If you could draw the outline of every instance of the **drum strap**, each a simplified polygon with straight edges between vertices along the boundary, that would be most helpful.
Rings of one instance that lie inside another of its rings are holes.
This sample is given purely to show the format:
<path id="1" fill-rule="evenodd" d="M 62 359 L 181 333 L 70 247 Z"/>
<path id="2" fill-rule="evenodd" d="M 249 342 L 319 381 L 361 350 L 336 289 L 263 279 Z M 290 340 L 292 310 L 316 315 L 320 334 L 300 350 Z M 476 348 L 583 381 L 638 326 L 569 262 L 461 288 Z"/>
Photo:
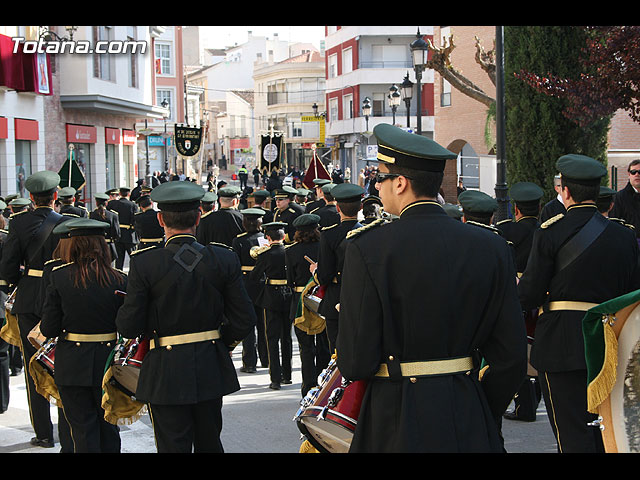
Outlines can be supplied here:
<path id="1" fill-rule="evenodd" d="M 565 244 L 559 251 L 557 255 L 556 268 L 556 274 L 570 264 L 594 242 L 604 230 L 609 223 L 607 219 L 599 213 L 595 213 L 591 219 L 583 226 L 581 230 L 568 241 Z"/>

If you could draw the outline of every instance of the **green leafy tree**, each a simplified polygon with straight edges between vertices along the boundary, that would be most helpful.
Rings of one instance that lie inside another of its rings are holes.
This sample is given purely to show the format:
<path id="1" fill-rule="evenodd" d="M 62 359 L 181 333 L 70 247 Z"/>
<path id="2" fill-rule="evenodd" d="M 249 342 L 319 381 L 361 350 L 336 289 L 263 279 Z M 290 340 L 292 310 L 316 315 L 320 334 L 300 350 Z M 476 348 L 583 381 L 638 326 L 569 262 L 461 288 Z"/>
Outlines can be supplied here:
<path id="1" fill-rule="evenodd" d="M 520 181 L 529 181 L 540 185 L 545 191 L 545 201 L 557 195 L 553 189 L 553 178 L 556 173 L 555 162 L 562 155 L 572 153 L 588 155 L 606 164 L 607 136 L 611 115 L 598 117 L 585 124 L 578 124 L 567 113 L 571 106 L 569 99 L 549 95 L 536 88 L 528 81 L 532 75 L 543 75 L 566 79 L 577 79 L 595 68 L 587 64 L 586 47 L 590 38 L 589 30 L 579 26 L 506 26 L 504 30 L 505 102 L 506 117 L 505 121 L 507 178 L 510 185 Z"/>

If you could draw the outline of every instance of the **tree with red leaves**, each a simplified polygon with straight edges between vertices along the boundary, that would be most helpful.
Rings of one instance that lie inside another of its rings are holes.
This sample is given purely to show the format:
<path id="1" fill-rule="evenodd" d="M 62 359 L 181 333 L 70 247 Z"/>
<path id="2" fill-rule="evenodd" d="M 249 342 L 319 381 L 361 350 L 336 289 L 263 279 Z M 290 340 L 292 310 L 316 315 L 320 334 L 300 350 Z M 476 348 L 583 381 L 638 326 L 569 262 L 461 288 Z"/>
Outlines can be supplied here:
<path id="1" fill-rule="evenodd" d="M 515 75 L 537 90 L 551 96 L 566 99 L 568 103 L 563 115 L 582 126 L 586 126 L 599 119 L 612 116 L 617 110 L 626 110 L 633 120 L 640 123 L 640 26 L 586 26 L 587 41 L 583 51 L 584 72 L 577 78 L 568 79 L 549 74 L 543 76 L 523 69 Z"/>

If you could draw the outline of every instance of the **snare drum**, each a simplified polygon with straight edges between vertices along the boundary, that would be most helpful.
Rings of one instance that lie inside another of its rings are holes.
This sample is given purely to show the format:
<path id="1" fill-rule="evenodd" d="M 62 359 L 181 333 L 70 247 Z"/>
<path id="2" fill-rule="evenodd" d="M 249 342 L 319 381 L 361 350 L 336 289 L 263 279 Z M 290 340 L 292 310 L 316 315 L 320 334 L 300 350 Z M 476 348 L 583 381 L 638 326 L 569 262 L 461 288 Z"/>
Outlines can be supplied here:
<path id="1" fill-rule="evenodd" d="M 134 339 L 128 339 L 116 347 L 116 351 L 111 364 L 112 374 L 111 383 L 129 396 L 135 397 L 141 367 L 144 359 L 149 350 L 149 339 L 141 337 Z"/>
<path id="2" fill-rule="evenodd" d="M 318 378 L 318 386 L 310 390 L 301 402 L 301 406 L 294 419 L 297 423 L 299 429 L 310 443 L 319 451 L 323 453 L 347 453 L 350 447 L 367 384 L 363 381 L 350 382 L 345 380 L 338 370 L 335 359 L 332 359 L 327 367 Z"/>
<path id="3" fill-rule="evenodd" d="M 49 373 L 53 378 L 55 369 L 54 367 L 55 361 L 55 353 L 57 342 L 57 338 L 52 338 L 54 339 L 49 339 L 44 342 L 36 354 L 36 360 L 45 370 L 48 374 Z"/>
<path id="4" fill-rule="evenodd" d="M 324 288 L 321 286 L 316 286 L 309 289 L 307 293 L 303 296 L 303 300 L 304 306 L 314 313 L 320 315 L 318 312 L 319 307 L 324 295 Z"/>

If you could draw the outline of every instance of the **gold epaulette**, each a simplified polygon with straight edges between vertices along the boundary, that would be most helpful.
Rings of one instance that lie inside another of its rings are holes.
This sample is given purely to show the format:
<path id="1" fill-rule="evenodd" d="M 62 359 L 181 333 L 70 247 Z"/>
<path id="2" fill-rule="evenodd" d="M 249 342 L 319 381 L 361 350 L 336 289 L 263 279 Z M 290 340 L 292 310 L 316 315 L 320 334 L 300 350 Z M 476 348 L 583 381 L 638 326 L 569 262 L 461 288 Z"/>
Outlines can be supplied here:
<path id="1" fill-rule="evenodd" d="M 109 211 L 116 214 L 117 215 L 119 215 L 119 212 L 111 209 L 106 209 Z"/>
<path id="2" fill-rule="evenodd" d="M 211 210 L 201 215 L 201 218 L 205 218 L 206 217 L 212 213 L 213 213 L 213 210 Z"/>
<path id="3" fill-rule="evenodd" d="M 621 218 L 610 217 L 609 220 L 610 220 L 625 226 L 631 229 L 635 230 L 635 226 L 626 222 L 627 221 Z"/>
<path id="4" fill-rule="evenodd" d="M 26 209 L 11 214 L 9 218 L 12 218 L 18 215 L 25 213 L 29 211 L 30 210 Z"/>
<path id="5" fill-rule="evenodd" d="M 158 246 L 157 245 L 154 245 L 141 249 L 136 250 L 131 252 L 130 255 L 136 255 L 142 252 L 149 251 L 149 250 L 158 248 Z"/>
<path id="6" fill-rule="evenodd" d="M 48 263 L 49 264 L 53 262 L 60 261 L 62 260 L 59 258 L 54 258 L 49 260 L 44 263 L 45 267 Z"/>
<path id="7" fill-rule="evenodd" d="M 489 230 L 496 234 L 500 236 L 502 236 L 502 234 L 499 229 L 498 229 L 493 226 L 473 221 L 467 221 L 466 223 L 481 227 L 485 229 Z"/>
<path id="8" fill-rule="evenodd" d="M 564 216 L 563 212 L 555 216 L 550 218 L 541 224 L 540 227 L 544 229 L 548 228 L 551 225 L 562 219 Z"/>
<path id="9" fill-rule="evenodd" d="M 67 212 L 66 212 L 62 214 L 64 216 L 79 217 L 79 215 Z"/>
<path id="10" fill-rule="evenodd" d="M 266 245 L 262 246 L 255 246 L 250 249 L 250 256 L 254 259 L 255 259 L 261 254 L 267 251 L 271 248 L 271 245 Z"/>
<path id="11" fill-rule="evenodd" d="M 217 242 L 210 242 L 209 245 L 212 245 L 228 249 L 229 250 L 233 250 L 233 248 L 223 243 Z"/>
<path id="12" fill-rule="evenodd" d="M 496 226 L 505 223 L 513 222 L 513 220 L 508 218 L 509 219 L 505 219 L 500 221 L 496 223 Z"/>
<path id="13" fill-rule="evenodd" d="M 375 227 L 380 226 L 387 222 L 383 219 L 378 219 L 368 224 L 363 226 L 352 230 L 347 233 L 346 238 L 349 239 L 353 238 Z"/>
<path id="14" fill-rule="evenodd" d="M 323 227 L 319 230 L 324 231 L 335 227 L 340 224 L 339 223 L 332 225 Z"/>
<path id="15" fill-rule="evenodd" d="M 238 238 L 248 234 L 248 232 L 243 232 L 239 234 L 235 237 Z"/>
<path id="16" fill-rule="evenodd" d="M 55 271 L 62 268 L 70 265 L 74 263 L 75 262 L 71 262 L 67 263 L 57 266 L 52 269 L 52 271 Z"/>
<path id="17" fill-rule="evenodd" d="M 297 213 L 295 212 L 297 211 L 292 208 L 288 208 L 288 210 L 292 213 Z"/>
<path id="18" fill-rule="evenodd" d="M 297 244 L 299 242 L 293 242 L 293 243 L 286 245 L 285 244 L 285 249 L 286 249 L 292 246 Z"/>

